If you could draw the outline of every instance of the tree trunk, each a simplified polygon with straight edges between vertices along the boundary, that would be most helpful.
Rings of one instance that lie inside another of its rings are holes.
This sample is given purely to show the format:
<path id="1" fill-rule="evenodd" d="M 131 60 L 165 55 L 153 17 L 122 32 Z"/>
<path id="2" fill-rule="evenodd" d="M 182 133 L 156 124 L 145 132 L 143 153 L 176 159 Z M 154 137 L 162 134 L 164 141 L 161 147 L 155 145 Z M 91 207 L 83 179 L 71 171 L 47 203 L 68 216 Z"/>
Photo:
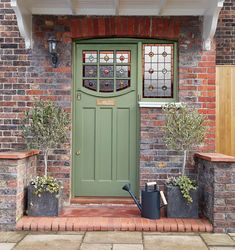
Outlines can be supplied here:
<path id="1" fill-rule="evenodd" d="M 44 158 L 44 163 L 45 167 L 44 172 L 44 174 L 47 178 L 48 166 L 48 150 L 47 148 L 44 152 L 43 150 Z"/>
<path id="2" fill-rule="evenodd" d="M 186 163 L 187 157 L 187 150 L 184 150 L 184 154 L 183 163 L 182 172 L 182 176 L 186 175 L 185 174 Z"/>

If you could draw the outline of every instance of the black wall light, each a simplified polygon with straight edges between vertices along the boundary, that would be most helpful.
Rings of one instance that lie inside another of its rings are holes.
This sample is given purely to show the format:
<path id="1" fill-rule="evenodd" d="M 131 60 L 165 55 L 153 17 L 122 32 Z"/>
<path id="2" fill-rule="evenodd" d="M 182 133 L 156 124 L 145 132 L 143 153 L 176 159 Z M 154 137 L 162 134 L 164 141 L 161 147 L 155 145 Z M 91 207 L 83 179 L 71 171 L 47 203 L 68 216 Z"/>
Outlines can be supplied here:
<path id="1" fill-rule="evenodd" d="M 55 37 L 50 37 L 48 40 L 48 44 L 49 52 L 51 56 L 52 66 L 55 68 L 57 68 L 59 62 L 58 59 L 57 46 L 58 42 Z"/>

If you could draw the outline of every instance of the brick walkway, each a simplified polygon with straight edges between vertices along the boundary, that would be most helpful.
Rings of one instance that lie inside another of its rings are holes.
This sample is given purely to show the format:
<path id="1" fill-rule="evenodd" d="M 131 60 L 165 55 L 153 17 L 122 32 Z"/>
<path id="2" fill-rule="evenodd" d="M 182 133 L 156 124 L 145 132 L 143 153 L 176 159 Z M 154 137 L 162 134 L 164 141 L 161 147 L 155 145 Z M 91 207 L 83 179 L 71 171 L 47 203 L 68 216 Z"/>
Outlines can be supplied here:
<path id="1" fill-rule="evenodd" d="M 182 234 L 178 233 L 167 233 L 135 232 L 57 232 L 59 233 L 49 232 L 45 234 L 33 232 L 34 233 L 22 232 L 0 232 L 0 249 L 3 250 L 49 250 L 54 249 L 59 250 L 63 250 L 67 249 L 72 250 L 164 250 L 210 250 L 235 250 L 235 234 L 218 234 L 200 233 L 202 234 L 194 233 L 186 233 Z"/>

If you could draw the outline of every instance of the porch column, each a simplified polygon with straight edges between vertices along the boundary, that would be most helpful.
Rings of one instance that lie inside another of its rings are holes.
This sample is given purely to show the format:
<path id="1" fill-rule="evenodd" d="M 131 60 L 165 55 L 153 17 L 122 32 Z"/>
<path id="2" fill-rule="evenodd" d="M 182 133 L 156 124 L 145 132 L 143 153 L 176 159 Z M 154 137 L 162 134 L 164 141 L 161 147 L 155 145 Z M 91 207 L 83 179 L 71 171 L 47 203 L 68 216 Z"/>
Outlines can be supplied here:
<path id="1" fill-rule="evenodd" d="M 214 232 L 221 233 L 228 233 L 235 232 L 235 157 L 225 155 L 217 153 L 200 153 L 195 155 L 196 166 L 198 170 L 199 202 L 200 202 L 199 206 L 203 215 L 207 217 L 213 225 Z"/>
<path id="2" fill-rule="evenodd" d="M 23 215 L 25 209 L 26 187 L 33 176 L 34 177 L 36 174 L 36 168 L 37 156 L 39 152 L 38 150 L 29 150 L 31 151 L 19 152 L 1 152 L 0 155 L 0 230 L 14 230 L 16 223 Z"/>

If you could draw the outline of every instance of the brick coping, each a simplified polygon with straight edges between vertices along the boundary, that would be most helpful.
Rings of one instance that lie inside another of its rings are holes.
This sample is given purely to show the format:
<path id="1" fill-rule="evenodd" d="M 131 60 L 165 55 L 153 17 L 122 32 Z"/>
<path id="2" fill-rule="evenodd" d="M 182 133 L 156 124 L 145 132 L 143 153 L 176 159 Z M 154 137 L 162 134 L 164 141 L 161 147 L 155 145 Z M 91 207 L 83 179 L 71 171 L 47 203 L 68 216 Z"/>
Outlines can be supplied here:
<path id="1" fill-rule="evenodd" d="M 196 153 L 194 156 L 198 158 L 213 162 L 222 162 L 235 163 L 235 157 L 226 155 L 219 153 Z"/>
<path id="2" fill-rule="evenodd" d="M 11 159 L 9 160 L 22 159 L 27 158 L 31 156 L 38 155 L 40 151 L 38 150 L 30 150 L 26 151 L 21 151 L 15 152 L 17 151 L 0 152 L 0 159 Z"/>

